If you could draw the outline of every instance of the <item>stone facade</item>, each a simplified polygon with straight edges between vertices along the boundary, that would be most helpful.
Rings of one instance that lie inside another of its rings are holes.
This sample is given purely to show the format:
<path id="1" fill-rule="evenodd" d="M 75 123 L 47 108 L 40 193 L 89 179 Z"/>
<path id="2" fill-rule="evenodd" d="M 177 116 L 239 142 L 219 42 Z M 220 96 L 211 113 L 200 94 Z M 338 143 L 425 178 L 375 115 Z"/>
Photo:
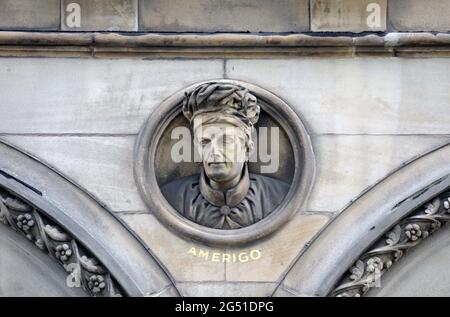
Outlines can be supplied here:
<path id="1" fill-rule="evenodd" d="M 162 276 L 146 290 L 153 296 L 229 296 L 314 295 L 326 273 L 313 275 L 309 283 L 300 283 L 308 274 L 305 268 L 325 254 L 333 235 L 345 236 L 345 224 L 360 221 L 371 226 L 352 229 L 348 244 L 342 242 L 342 250 L 361 240 L 367 248 L 388 229 L 420 204 L 403 205 L 395 199 L 424 194 L 423 204 L 446 189 L 437 180 L 446 169 L 445 152 L 450 140 L 450 51 L 448 11 L 450 7 L 446 1 L 328 1 L 324 0 L 278 1 L 242 1 L 235 6 L 232 1 L 195 0 L 188 5 L 183 1 L 136 0 L 106 1 L 44 1 L 38 9 L 31 1 L 1 1 L 0 9 L 0 141 L 46 166 L 77 189 L 75 196 L 90 199 L 96 213 L 102 210 L 112 218 L 107 221 L 94 215 L 78 217 L 105 225 L 105 236 L 111 227 L 130 239 L 136 258 L 146 255 L 151 263 L 138 269 L 152 271 L 147 280 Z M 282 100 L 301 120 L 309 134 L 315 161 L 315 176 L 309 196 L 288 221 L 270 236 L 241 245 L 209 245 L 182 235 L 165 225 L 142 198 L 134 171 L 139 134 L 149 115 L 156 113 L 168 98 L 194 84 L 212 80 L 236 80 L 261 87 Z M 36 182 L 39 177 L 22 174 L 12 159 L 0 161 L 0 170 L 27 184 Z M 46 192 L 43 183 L 40 195 L 64 211 L 71 201 L 63 202 Z M 397 219 L 388 212 L 397 205 L 402 206 Z M 414 175 L 418 180 L 406 191 L 408 176 Z M 360 238 L 372 225 L 377 228 L 369 238 Z M 320 295 L 328 295 L 333 285 L 320 289 Z M 108 273 L 114 277 L 114 265 L 108 260 Z M 337 276 L 328 275 L 336 283 L 351 263 Z M 395 278 L 389 278 L 389 287 L 395 290 Z M 420 32 L 436 31 L 444 33 L 400 33 L 409 31 Z M 110 253 L 94 256 L 109 260 Z M 434 171 L 425 176 L 424 167 Z M 434 190 L 422 190 L 432 183 Z M 0 277 L 0 283 L 14 283 Z M 8 249 L 17 240 L 8 240 Z M 31 31 L 54 31 L 48 34 Z M 323 264 L 323 272 L 331 270 Z M 101 227 L 92 232 L 99 234 Z"/>

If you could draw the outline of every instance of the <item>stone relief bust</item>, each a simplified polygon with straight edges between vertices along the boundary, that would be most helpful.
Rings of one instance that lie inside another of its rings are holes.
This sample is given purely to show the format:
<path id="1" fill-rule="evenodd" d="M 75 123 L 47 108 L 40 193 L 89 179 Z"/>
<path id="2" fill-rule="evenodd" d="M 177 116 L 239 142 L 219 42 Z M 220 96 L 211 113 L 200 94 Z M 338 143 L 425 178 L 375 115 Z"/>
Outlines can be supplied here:
<path id="1" fill-rule="evenodd" d="M 253 147 L 252 134 L 259 117 L 260 109 L 257 99 L 248 89 L 235 84 L 229 83 L 208 82 L 198 86 L 184 98 L 182 112 L 190 124 L 195 148 L 201 159 L 202 170 L 200 174 L 185 177 L 170 182 L 161 188 L 163 194 L 176 211 L 188 219 L 198 224 L 215 229 L 237 229 L 249 226 L 256 223 L 269 215 L 281 203 L 289 189 L 289 184 L 273 178 L 257 174 L 249 173 L 247 164 Z"/>

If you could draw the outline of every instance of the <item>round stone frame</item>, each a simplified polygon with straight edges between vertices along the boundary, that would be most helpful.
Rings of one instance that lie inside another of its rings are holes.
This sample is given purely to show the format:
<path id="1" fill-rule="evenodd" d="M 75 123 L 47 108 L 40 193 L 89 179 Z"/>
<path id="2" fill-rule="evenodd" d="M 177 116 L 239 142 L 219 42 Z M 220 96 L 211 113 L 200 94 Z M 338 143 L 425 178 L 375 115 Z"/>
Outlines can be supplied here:
<path id="1" fill-rule="evenodd" d="M 159 220 L 181 236 L 187 238 L 213 246 L 233 246 L 246 244 L 271 234 L 289 220 L 294 213 L 298 211 L 308 196 L 314 181 L 315 173 L 315 158 L 309 135 L 301 119 L 283 100 L 264 89 L 242 81 L 218 79 L 197 83 L 179 91 L 164 101 L 152 112 L 141 129 L 135 145 L 135 158 L 134 173 L 136 182 L 142 197 L 149 208 Z M 244 228 L 229 230 L 214 229 L 199 225 L 180 215 L 167 201 L 161 192 L 156 177 L 154 160 L 159 139 L 169 124 L 181 111 L 181 106 L 185 93 L 206 82 L 230 83 L 248 88 L 258 99 L 264 101 L 261 106 L 266 113 L 274 118 L 285 131 L 291 144 L 294 156 L 295 168 L 292 182 L 284 200 L 269 216 L 254 224 Z"/>

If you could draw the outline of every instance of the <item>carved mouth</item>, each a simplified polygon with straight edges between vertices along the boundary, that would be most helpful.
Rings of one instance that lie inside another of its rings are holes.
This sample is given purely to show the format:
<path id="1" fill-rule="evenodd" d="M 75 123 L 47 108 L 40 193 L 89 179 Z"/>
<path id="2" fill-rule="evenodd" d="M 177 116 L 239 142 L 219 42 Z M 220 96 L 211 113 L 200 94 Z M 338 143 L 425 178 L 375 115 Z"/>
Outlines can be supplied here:
<path id="1" fill-rule="evenodd" d="M 208 166 L 220 165 L 224 165 L 227 163 L 225 162 L 210 162 L 209 161 Z"/>

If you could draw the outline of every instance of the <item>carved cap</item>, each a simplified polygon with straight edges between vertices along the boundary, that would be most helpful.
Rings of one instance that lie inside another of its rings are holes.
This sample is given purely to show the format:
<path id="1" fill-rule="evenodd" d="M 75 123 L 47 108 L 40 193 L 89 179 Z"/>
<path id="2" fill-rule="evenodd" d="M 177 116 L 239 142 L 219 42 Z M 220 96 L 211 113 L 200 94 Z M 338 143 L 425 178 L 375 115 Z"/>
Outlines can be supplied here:
<path id="1" fill-rule="evenodd" d="M 213 82 L 209 82 L 198 86 L 191 92 L 186 94 L 183 104 L 183 115 L 192 123 L 196 115 L 209 113 L 214 114 L 217 118 L 226 117 L 228 118 L 233 117 L 246 126 L 251 127 L 258 121 L 260 110 L 256 97 L 250 93 L 248 89 L 238 85 Z"/>

